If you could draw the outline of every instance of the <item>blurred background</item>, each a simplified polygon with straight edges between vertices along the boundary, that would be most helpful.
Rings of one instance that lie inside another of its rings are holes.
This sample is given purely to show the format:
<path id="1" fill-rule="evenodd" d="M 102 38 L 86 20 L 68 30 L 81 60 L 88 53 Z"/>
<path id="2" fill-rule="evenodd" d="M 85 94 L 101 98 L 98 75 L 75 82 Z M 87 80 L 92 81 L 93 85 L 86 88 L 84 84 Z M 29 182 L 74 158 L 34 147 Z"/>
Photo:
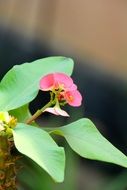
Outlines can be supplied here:
<path id="1" fill-rule="evenodd" d="M 68 56 L 74 59 L 75 63 L 75 67 L 73 77 L 78 85 L 83 97 L 83 105 L 78 109 L 67 108 L 71 115 L 71 119 L 55 118 L 51 116 L 45 116 L 50 118 L 50 125 L 59 126 L 64 123 L 68 123 L 82 117 L 88 117 L 93 120 L 97 127 L 106 138 L 127 155 L 127 140 L 126 136 L 127 132 L 127 51 L 127 2 L 122 0 L 121 1 L 115 0 L 68 0 L 21 0 L 0 0 L 0 80 L 4 75 L 13 65 L 25 62 L 30 62 L 36 59 L 49 56 L 56 55 Z M 20 173 L 19 177 L 21 182 L 21 190 L 60 190 L 111 190 L 127 190 L 127 171 L 118 166 L 102 163 L 95 161 L 90 161 L 80 158 L 67 147 L 66 149 L 67 159 L 65 182 L 62 184 L 56 184 L 37 166 L 32 162 L 26 159 L 26 171 Z M 30 107 L 36 107 L 43 98 L 40 94 Z M 67 142 L 60 142 L 66 144 Z"/>

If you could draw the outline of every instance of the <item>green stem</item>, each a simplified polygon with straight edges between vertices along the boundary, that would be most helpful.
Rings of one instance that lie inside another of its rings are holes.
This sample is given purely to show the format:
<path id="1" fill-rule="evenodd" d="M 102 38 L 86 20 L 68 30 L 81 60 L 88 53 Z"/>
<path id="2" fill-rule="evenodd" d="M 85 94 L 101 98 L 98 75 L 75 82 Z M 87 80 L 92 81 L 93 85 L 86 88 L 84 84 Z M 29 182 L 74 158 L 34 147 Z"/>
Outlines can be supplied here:
<path id="1" fill-rule="evenodd" d="M 51 107 L 53 103 L 52 100 L 49 102 L 43 107 L 35 112 L 26 122 L 26 124 L 30 124 L 35 120 L 43 113 L 46 108 Z"/>

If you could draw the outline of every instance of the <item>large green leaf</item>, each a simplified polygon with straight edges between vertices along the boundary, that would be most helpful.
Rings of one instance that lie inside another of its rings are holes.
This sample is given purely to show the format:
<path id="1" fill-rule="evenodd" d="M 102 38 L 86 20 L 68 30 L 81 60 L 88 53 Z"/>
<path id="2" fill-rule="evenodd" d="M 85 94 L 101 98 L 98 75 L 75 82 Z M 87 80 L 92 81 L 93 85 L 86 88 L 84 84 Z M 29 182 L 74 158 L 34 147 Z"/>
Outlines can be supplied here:
<path id="1" fill-rule="evenodd" d="M 18 151 L 32 159 L 34 161 L 41 167 L 46 171 L 47 171 L 52 178 L 56 181 L 58 182 L 62 182 L 64 178 L 65 157 L 65 156 L 63 147 L 58 147 L 58 146 L 48 133 L 41 129 L 28 125 L 21 123 L 19 123 L 15 129 L 13 131 L 14 141 L 15 145 L 18 150 Z"/>
<path id="2" fill-rule="evenodd" d="M 75 158 L 74 152 L 67 146 L 66 151 L 66 164 L 65 179 L 63 183 L 54 183 L 54 182 L 47 173 L 42 170 L 37 164 L 30 159 L 29 159 L 24 156 L 23 159 L 20 160 L 20 165 L 22 165 L 24 166 L 22 170 L 18 173 L 18 180 L 22 190 L 68 190 L 68 186 L 69 188 L 69 190 L 76 190 L 77 188 L 76 189 L 77 178 L 79 159 L 78 160 L 76 156 Z M 18 190 L 20 189 L 18 186 Z M 70 168 L 71 165 L 71 170 Z"/>
<path id="3" fill-rule="evenodd" d="M 39 81 L 42 76 L 48 74 L 46 73 L 55 72 L 63 72 L 69 75 L 72 73 L 73 67 L 73 60 L 69 58 L 61 57 L 48 57 L 50 58 L 46 58 L 35 61 L 31 63 L 26 63 L 21 65 L 17 65 L 12 68 L 5 76 L 2 80 L 0 84 L 0 110 L 3 111 L 8 111 L 22 106 L 33 100 L 36 96 L 38 92 L 39 88 Z"/>
<path id="4" fill-rule="evenodd" d="M 59 135 L 64 136 L 71 147 L 71 148 L 81 156 L 89 159 L 98 160 L 112 163 L 120 165 L 124 167 L 127 167 L 127 157 L 120 151 L 116 148 L 105 138 L 104 138 L 96 128 L 94 124 L 88 119 L 81 119 L 77 121 L 65 126 L 58 128 L 53 131 L 52 132 Z"/>
<path id="5" fill-rule="evenodd" d="M 20 107 L 16 109 L 10 111 L 9 114 L 15 117 L 16 119 L 17 117 L 17 121 L 20 122 L 24 123 L 28 120 L 27 119 L 31 117 L 31 115 L 29 109 L 29 105 L 27 104 L 25 105 Z"/>
<path id="6" fill-rule="evenodd" d="M 27 105 L 24 105 L 20 107 L 13 110 L 10 110 L 9 113 L 10 115 L 14 116 L 17 120 L 18 123 L 26 123 L 27 120 L 32 116 L 29 109 L 29 104 L 25 104 Z M 34 121 L 30 124 L 33 126 L 39 127 L 38 124 Z"/>

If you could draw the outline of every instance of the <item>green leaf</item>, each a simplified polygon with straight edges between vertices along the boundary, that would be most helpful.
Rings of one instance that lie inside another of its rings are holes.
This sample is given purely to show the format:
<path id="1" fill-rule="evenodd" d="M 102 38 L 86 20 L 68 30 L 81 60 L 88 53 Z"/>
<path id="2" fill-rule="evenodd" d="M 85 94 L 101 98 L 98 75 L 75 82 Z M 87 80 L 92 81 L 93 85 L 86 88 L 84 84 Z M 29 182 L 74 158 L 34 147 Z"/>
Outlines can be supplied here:
<path id="1" fill-rule="evenodd" d="M 65 126 L 58 128 L 53 131 L 50 132 L 52 132 L 59 135 L 64 136 L 67 141 L 73 150 L 81 156 L 89 159 L 98 160 L 112 163 L 125 167 L 127 167 L 127 157 L 120 151 L 116 148 L 105 138 L 104 138 L 96 128 L 94 124 L 88 119 L 81 119 L 77 121 Z"/>
<path id="2" fill-rule="evenodd" d="M 10 111 L 9 114 L 15 117 L 15 119 L 16 117 L 18 122 L 22 122 L 22 123 L 26 122 L 27 119 L 31 117 L 31 115 L 29 109 L 28 104 L 25 105 L 20 107 L 16 109 Z"/>
<path id="3" fill-rule="evenodd" d="M 74 190 L 78 189 L 76 187 L 77 172 L 79 161 L 72 150 L 67 146 L 66 153 L 66 166 L 65 179 L 63 183 L 54 183 L 54 182 L 46 172 L 41 168 L 34 162 L 30 159 L 29 159 L 24 156 L 23 159 L 20 159 L 20 165 L 22 165 L 24 166 L 22 170 L 19 172 L 18 173 L 17 179 L 23 190 L 63 190 L 68 190 L 68 186 L 69 188 L 69 190 Z M 71 169 L 70 171 L 70 167 L 71 165 Z M 20 189 L 18 186 L 18 190 Z M 43 183 L 42 181 L 43 179 Z"/>
<path id="4" fill-rule="evenodd" d="M 16 118 L 18 123 L 26 123 L 27 120 L 32 116 L 29 110 L 29 104 L 27 104 L 25 105 L 13 110 L 10 110 L 9 113 L 10 115 L 15 117 Z M 37 123 L 34 121 L 30 124 L 33 126 L 39 127 Z"/>
<path id="5" fill-rule="evenodd" d="M 69 58 L 61 57 L 48 57 L 50 58 L 46 58 L 35 61 L 30 63 L 26 63 L 21 65 L 17 65 L 12 68 L 5 76 L 2 80 L 0 84 L 0 110 L 3 111 L 8 111 L 22 106 L 28 103 L 33 100 L 36 96 L 38 92 L 39 88 L 39 81 L 41 77 L 51 72 L 62 72 L 71 75 L 73 68 L 73 60 Z"/>
<path id="6" fill-rule="evenodd" d="M 18 150 L 18 151 L 32 159 L 34 161 L 42 168 L 57 182 L 62 182 L 64 179 L 65 158 L 64 150 L 62 147 L 58 147 L 58 146 L 48 133 L 41 129 L 28 125 L 21 123 L 19 123 L 15 129 L 13 131 L 14 141 L 15 145 Z"/>

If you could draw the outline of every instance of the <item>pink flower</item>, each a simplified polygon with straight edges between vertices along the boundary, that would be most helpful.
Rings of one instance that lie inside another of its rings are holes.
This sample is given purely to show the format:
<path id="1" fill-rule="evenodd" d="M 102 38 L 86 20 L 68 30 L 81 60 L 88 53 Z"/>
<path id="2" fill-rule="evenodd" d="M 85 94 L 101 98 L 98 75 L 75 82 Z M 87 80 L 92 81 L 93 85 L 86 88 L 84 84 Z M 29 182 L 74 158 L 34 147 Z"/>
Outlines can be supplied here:
<path id="1" fill-rule="evenodd" d="M 82 97 L 79 91 L 77 90 L 72 90 L 74 91 L 69 91 L 65 92 L 65 98 L 68 104 L 72 106 L 77 107 L 81 105 Z"/>
<path id="2" fill-rule="evenodd" d="M 40 83 L 40 89 L 43 91 L 52 91 L 54 93 L 57 104 L 57 106 L 55 106 L 52 108 L 47 108 L 46 111 L 50 112 L 56 115 L 60 115 L 67 116 L 69 115 L 64 111 L 59 108 L 61 107 L 58 107 L 58 103 L 61 104 L 63 103 L 61 102 L 65 102 L 72 106 L 76 107 L 81 105 L 82 99 L 82 97 L 80 93 L 77 89 L 77 87 L 73 82 L 72 78 L 67 75 L 63 73 L 50 73 L 52 74 L 47 74 L 47 75 L 41 78 Z"/>
<path id="3" fill-rule="evenodd" d="M 73 80 L 67 75 L 63 73 L 53 73 L 49 74 L 43 77 L 42 78 L 40 81 L 40 89 L 44 91 L 46 91 L 59 89 L 63 90 L 61 89 L 70 89 L 71 87 L 73 88 L 77 88 L 75 84 L 73 87 Z"/>

